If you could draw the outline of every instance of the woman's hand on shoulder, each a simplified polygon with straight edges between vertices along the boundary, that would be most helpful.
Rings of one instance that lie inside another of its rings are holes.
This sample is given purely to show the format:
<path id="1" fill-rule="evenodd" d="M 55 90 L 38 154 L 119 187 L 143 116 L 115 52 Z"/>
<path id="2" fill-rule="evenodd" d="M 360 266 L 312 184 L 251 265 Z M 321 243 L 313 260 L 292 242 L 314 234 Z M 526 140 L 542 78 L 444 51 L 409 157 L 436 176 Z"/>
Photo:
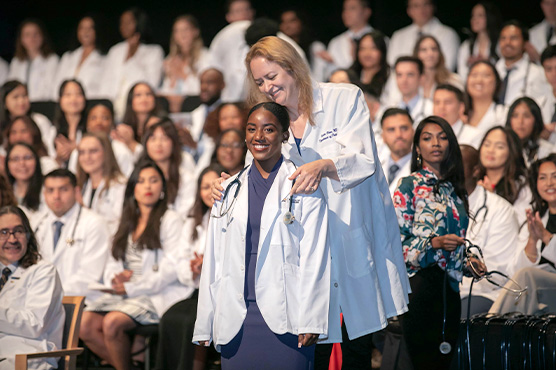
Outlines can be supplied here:
<path id="1" fill-rule="evenodd" d="M 447 251 L 452 251 L 456 249 L 460 245 L 464 244 L 465 242 L 464 238 L 458 236 L 454 234 L 448 234 L 441 236 L 437 236 L 431 239 L 431 244 L 434 249 L 443 249 Z"/>
<path id="2" fill-rule="evenodd" d="M 319 335 L 315 334 L 308 333 L 306 334 L 299 334 L 298 337 L 298 348 L 300 348 L 303 346 L 310 346 L 316 343 L 318 339 Z"/>
<path id="3" fill-rule="evenodd" d="M 222 194 L 224 190 L 222 183 L 226 180 L 231 177 L 229 174 L 222 172 L 220 178 L 213 180 L 213 181 L 211 185 L 211 191 L 212 197 L 214 201 L 218 201 L 222 200 Z"/>
<path id="4" fill-rule="evenodd" d="M 316 191 L 323 177 L 329 177 L 336 180 L 339 180 L 337 172 L 334 163 L 329 159 L 321 159 L 300 166 L 289 178 L 289 180 L 296 180 L 290 192 L 290 196 L 294 194 L 311 194 Z"/>

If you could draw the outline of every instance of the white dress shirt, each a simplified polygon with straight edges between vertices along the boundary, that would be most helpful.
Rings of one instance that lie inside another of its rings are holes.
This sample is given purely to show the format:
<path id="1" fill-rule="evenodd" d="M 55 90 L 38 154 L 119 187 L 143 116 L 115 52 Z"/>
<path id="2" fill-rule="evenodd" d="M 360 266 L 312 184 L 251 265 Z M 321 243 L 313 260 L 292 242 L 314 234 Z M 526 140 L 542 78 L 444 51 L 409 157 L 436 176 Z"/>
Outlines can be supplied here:
<path id="1" fill-rule="evenodd" d="M 544 50 L 547 46 L 547 38 L 549 30 L 550 24 L 544 18 L 543 21 L 532 27 L 529 31 L 529 41 L 535 48 L 540 55 Z M 556 38 L 554 30 L 548 44 L 556 44 Z"/>
<path id="2" fill-rule="evenodd" d="M 62 303 L 64 292 L 56 268 L 50 263 L 43 261 L 38 261 L 37 263 L 27 268 L 11 265 L 12 272 L 5 286 L 0 292 L 0 358 L 7 358 L 0 362 L 0 370 L 13 370 L 15 366 L 15 354 L 53 351 L 62 348 L 62 339 L 65 321 L 65 313 Z M 31 360 L 28 362 L 30 370 L 39 370 L 52 369 L 58 365 L 56 358 Z M 6 267 L 0 263 L 0 269 Z"/>
<path id="3" fill-rule="evenodd" d="M 59 58 L 55 53 L 47 57 L 40 55 L 31 61 L 27 59 L 23 60 L 14 57 L 10 64 L 8 79 L 13 79 L 18 80 L 23 83 L 27 84 L 29 98 L 31 102 L 40 101 L 51 101 L 57 99 L 57 95 L 53 95 L 53 85 L 56 74 Z"/>
<path id="4" fill-rule="evenodd" d="M 345 69 L 350 68 L 354 61 L 355 45 L 354 39 L 359 39 L 365 34 L 374 30 L 370 25 L 365 25 L 360 31 L 354 32 L 349 29 L 335 37 L 331 39 L 328 45 L 328 51 L 334 62 L 330 67 L 330 73 L 337 69 Z"/>
<path id="5" fill-rule="evenodd" d="M 515 68 L 511 72 L 509 76 L 505 97 L 504 104 L 508 106 L 512 104 L 514 100 L 523 96 L 527 96 L 535 100 L 540 101 L 546 95 L 551 93 L 551 89 L 546 80 L 543 68 L 529 61 L 528 57 L 525 54 L 520 60 L 513 64 L 511 68 Z M 507 70 L 504 58 L 500 58 L 496 64 L 496 68 L 503 82 L 507 73 Z"/>
<path id="6" fill-rule="evenodd" d="M 397 58 L 404 55 L 412 55 L 415 44 L 419 37 L 419 30 L 423 34 L 434 36 L 438 40 L 445 58 L 447 69 L 455 71 L 458 50 L 460 43 L 457 33 L 451 28 L 442 24 L 438 19 L 434 17 L 425 25 L 421 29 L 414 23 L 394 32 L 390 41 L 387 58 L 389 65 L 393 66 Z"/>
<path id="7" fill-rule="evenodd" d="M 58 66 L 55 80 L 53 86 L 54 90 L 53 93 L 55 97 L 59 97 L 59 89 L 64 80 L 75 79 L 81 83 L 85 92 L 85 96 L 89 99 L 101 98 L 101 76 L 104 70 L 104 63 L 105 57 L 98 52 L 98 50 L 93 50 L 80 65 L 83 53 L 83 46 L 74 50 L 64 53 Z"/>

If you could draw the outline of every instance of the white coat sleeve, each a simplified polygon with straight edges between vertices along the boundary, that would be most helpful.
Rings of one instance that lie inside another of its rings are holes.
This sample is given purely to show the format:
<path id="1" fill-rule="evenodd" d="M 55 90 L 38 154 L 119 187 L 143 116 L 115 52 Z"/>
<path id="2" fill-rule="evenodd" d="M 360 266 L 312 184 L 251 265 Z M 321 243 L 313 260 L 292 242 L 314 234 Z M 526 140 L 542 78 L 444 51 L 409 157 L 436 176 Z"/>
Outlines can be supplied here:
<path id="1" fill-rule="evenodd" d="M 34 276 L 29 279 L 31 283 L 26 286 L 24 305 L 15 307 L 0 305 L 0 333 L 15 335 L 20 337 L 33 338 L 39 338 L 48 327 L 48 319 L 56 308 L 56 306 L 61 304 L 63 293 L 61 282 L 55 267 L 48 263 L 43 263 L 33 271 Z"/>
<path id="2" fill-rule="evenodd" d="M 179 255 L 181 230 L 183 225 L 180 217 L 173 212 L 167 212 L 161 222 L 161 226 L 160 230 L 163 253 L 160 260 L 158 271 L 154 272 L 150 270 L 144 273 L 140 281 L 123 283 L 128 297 L 135 297 L 143 295 L 152 295 L 160 292 L 168 285 L 177 281 L 176 264 Z"/>
<path id="3" fill-rule="evenodd" d="M 193 278 L 193 274 L 191 269 L 190 262 L 194 257 L 194 252 L 193 248 L 194 242 L 191 241 L 191 236 L 194 229 L 194 218 L 188 217 L 185 222 L 182 231 L 180 239 L 182 243 L 178 261 L 177 262 L 176 267 L 178 279 L 183 285 L 190 286 L 196 286 L 195 282 Z M 202 236 L 198 236 L 199 239 Z"/>
<path id="4" fill-rule="evenodd" d="M 304 333 L 321 334 L 328 335 L 328 316 L 330 292 L 330 254 L 327 236 L 328 228 L 319 226 L 327 224 L 328 212 L 321 191 L 302 197 L 302 216 L 300 222 L 303 232 L 303 236 L 300 241 L 300 277 L 299 286 L 301 290 L 299 296 L 299 324 L 298 333 Z"/>
<path id="5" fill-rule="evenodd" d="M 556 237 L 552 237 L 552 238 L 549 243 L 544 249 L 541 254 L 544 258 L 552 262 L 552 263 L 556 263 Z"/>
<path id="6" fill-rule="evenodd" d="M 336 143 L 340 145 L 340 152 L 338 156 L 332 159 L 336 168 L 339 179 L 339 181 L 331 180 L 332 185 L 334 192 L 341 193 L 352 188 L 359 184 L 374 173 L 377 165 L 373 152 L 373 148 L 375 145 L 374 138 L 370 129 L 370 115 L 361 90 L 357 89 L 357 94 L 351 94 L 346 98 L 337 99 L 337 105 L 341 107 L 348 107 L 347 114 L 342 117 L 338 117 L 341 121 L 336 138 Z M 327 108 L 325 105 L 324 109 L 326 113 Z"/>
<path id="7" fill-rule="evenodd" d="M 145 78 L 150 85 L 151 86 L 156 89 L 160 84 L 162 76 L 163 68 L 164 53 L 162 49 L 159 45 L 151 45 L 152 50 L 148 54 L 148 59 L 146 58 L 144 66 L 144 73 Z"/>

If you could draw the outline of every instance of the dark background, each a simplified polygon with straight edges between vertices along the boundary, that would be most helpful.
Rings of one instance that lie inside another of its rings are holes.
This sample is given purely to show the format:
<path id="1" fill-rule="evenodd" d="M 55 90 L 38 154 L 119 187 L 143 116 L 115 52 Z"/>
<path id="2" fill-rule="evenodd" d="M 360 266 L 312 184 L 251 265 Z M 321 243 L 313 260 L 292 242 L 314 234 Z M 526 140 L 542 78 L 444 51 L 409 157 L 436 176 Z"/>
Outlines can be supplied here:
<path id="1" fill-rule="evenodd" d="M 119 15 L 128 7 L 138 6 L 146 10 L 150 17 L 153 41 L 161 45 L 167 52 L 172 23 L 176 16 L 186 13 L 194 14 L 199 20 L 204 41 L 207 46 L 216 33 L 226 25 L 224 17 L 224 0 L 180 0 L 147 1 L 143 0 L 95 0 L 91 1 L 61 0 L 3 0 L 0 9 L 0 56 L 9 61 L 13 55 L 15 38 L 18 25 L 26 17 L 37 17 L 44 22 L 51 37 L 55 51 L 60 55 L 72 47 L 77 24 L 80 18 L 90 12 L 101 14 L 105 24 L 102 29 L 106 35 L 106 42 L 109 46 L 119 41 L 118 24 Z M 341 20 L 342 0 L 283 0 L 279 1 L 259 0 L 251 0 L 258 16 L 267 16 L 278 20 L 281 10 L 289 6 L 295 6 L 306 11 L 311 17 L 311 25 L 315 33 L 321 41 L 328 42 L 331 38 L 345 30 Z M 370 24 L 389 35 L 411 22 L 405 11 L 405 0 L 374 0 L 372 4 L 373 13 Z M 460 0 L 437 0 L 437 17 L 444 23 L 454 28 L 464 40 L 465 36 L 464 29 L 468 27 L 471 9 L 478 1 Z M 494 0 L 499 7 L 505 20 L 517 18 L 529 27 L 541 21 L 542 15 L 539 4 L 540 0 Z"/>

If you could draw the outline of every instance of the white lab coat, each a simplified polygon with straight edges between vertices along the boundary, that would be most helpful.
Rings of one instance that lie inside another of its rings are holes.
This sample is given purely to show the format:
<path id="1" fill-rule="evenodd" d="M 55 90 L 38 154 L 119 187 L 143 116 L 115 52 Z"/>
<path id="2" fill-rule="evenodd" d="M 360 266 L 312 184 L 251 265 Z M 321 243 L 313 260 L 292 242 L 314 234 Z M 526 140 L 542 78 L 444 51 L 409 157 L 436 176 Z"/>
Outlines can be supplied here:
<path id="1" fill-rule="evenodd" d="M 195 200 L 197 181 L 194 172 L 186 171 L 183 166 L 179 168 L 180 180 L 178 192 L 175 201 L 167 207 L 177 212 L 181 217 L 183 222 L 188 215 L 193 204 Z"/>
<path id="2" fill-rule="evenodd" d="M 519 244 L 514 256 L 514 271 L 517 271 L 523 268 L 528 267 L 538 266 L 541 258 L 541 256 L 554 263 L 556 263 L 556 239 L 554 236 L 541 253 L 542 240 L 538 241 L 536 246 L 537 248 L 537 261 L 531 262 L 525 253 L 525 247 L 528 241 L 529 233 L 527 223 L 520 228 L 519 237 Z M 546 228 L 549 216 L 548 210 L 541 218 L 543 224 Z"/>
<path id="3" fill-rule="evenodd" d="M 467 239 L 482 249 L 485 264 L 489 271 L 497 270 L 510 276 L 515 272 L 513 265 L 513 257 L 516 253 L 519 227 L 512 205 L 506 200 L 494 193 L 488 191 L 480 185 L 469 195 L 469 209 L 474 218 L 470 220 L 466 235 Z M 484 279 L 473 284 L 472 295 L 484 297 L 494 302 L 499 294 L 500 288 Z M 460 294 L 463 299 L 468 296 L 472 278 L 463 277 L 460 289 Z"/>
<path id="4" fill-rule="evenodd" d="M 101 87 L 101 96 L 113 100 L 117 121 L 122 118 L 125 110 L 126 101 L 129 91 L 133 85 L 139 82 L 147 82 L 153 89 L 158 86 L 162 77 L 163 51 L 159 45 L 152 45 L 140 44 L 135 54 L 130 59 L 126 60 L 128 49 L 128 43 L 124 41 L 113 46 L 109 51 L 106 57 Z"/>
<path id="5" fill-rule="evenodd" d="M 345 69 L 350 68 L 354 61 L 355 43 L 353 38 L 359 38 L 365 34 L 374 30 L 370 25 L 366 25 L 360 32 L 355 33 L 349 29 L 331 39 L 328 45 L 328 51 L 332 58 L 334 63 L 330 67 L 329 73 L 331 73 L 336 69 Z"/>
<path id="6" fill-rule="evenodd" d="M 57 350 L 61 348 L 65 317 L 65 312 L 62 304 L 63 292 L 61 283 L 55 267 L 51 264 L 44 261 L 40 261 L 26 269 L 20 266 L 17 267 L 0 293 L 0 358 L 8 358 L 0 363 L 0 370 L 13 370 L 15 366 L 15 354 L 31 353 Z M 29 370 L 50 369 L 58 366 L 55 358 L 29 361 Z"/>
<path id="7" fill-rule="evenodd" d="M 125 144 L 118 140 L 110 140 L 113 152 L 121 172 L 126 178 L 129 177 L 133 170 L 135 165 L 135 156 Z M 68 169 L 75 173 L 77 172 L 78 156 L 78 151 L 76 147 L 72 152 L 68 161 Z M 79 143 L 81 138 L 79 134 L 79 138 L 76 140 L 77 146 Z"/>
<path id="8" fill-rule="evenodd" d="M 544 50 L 547 46 L 547 36 L 550 25 L 544 18 L 543 21 L 532 27 L 529 31 L 529 41 L 535 48 L 540 55 Z M 556 37 L 554 33 L 549 41 L 550 45 L 556 44 Z"/>
<path id="9" fill-rule="evenodd" d="M 83 47 L 78 47 L 77 49 L 64 53 L 58 66 L 55 80 L 53 86 L 54 90 L 53 93 L 56 98 L 59 94 L 59 89 L 64 80 L 75 79 L 79 81 L 83 87 L 85 92 L 85 96 L 89 99 L 101 98 L 101 76 L 104 70 L 104 63 L 105 57 L 100 54 L 98 50 L 93 50 L 87 57 L 79 67 L 83 52 Z"/>
<path id="10" fill-rule="evenodd" d="M 56 136 L 56 129 L 51 122 L 45 115 L 38 113 L 30 113 L 30 116 L 37 125 L 41 133 L 42 140 L 45 145 L 47 152 L 50 157 L 54 158 L 56 157 L 56 153 L 54 144 L 54 140 Z"/>
<path id="11" fill-rule="evenodd" d="M 89 209 L 81 207 L 81 213 L 76 226 L 80 205 L 76 204 L 59 219 L 64 224 L 56 249 L 53 245 L 54 233 L 53 223 L 58 219 L 48 208 L 46 212 L 33 216 L 32 225 L 39 244 L 39 250 L 43 258 L 56 266 L 66 295 L 86 296 L 89 302 L 98 297 L 99 293 L 88 290 L 89 283 L 100 283 L 109 251 L 109 234 L 107 225 L 101 217 Z M 73 244 L 68 241 L 74 240 Z"/>
<path id="12" fill-rule="evenodd" d="M 277 334 L 291 333 L 296 335 L 302 333 L 311 333 L 325 335 L 328 331 L 328 320 L 330 276 L 330 258 L 326 227 L 319 227 L 328 221 L 325 201 L 320 190 L 310 195 L 297 195 L 293 197 L 292 212 L 296 220 L 287 226 L 282 220 L 289 207 L 289 193 L 293 183 L 287 178 L 297 169 L 290 161 L 283 161 L 266 198 L 261 218 L 261 226 L 256 266 L 255 287 L 257 305 L 270 330 Z M 232 213 L 219 218 L 211 217 L 199 290 L 199 300 L 193 341 L 213 340 L 218 351 L 220 346 L 229 343 L 241 329 L 247 312 L 244 295 L 245 273 L 245 246 L 248 216 L 248 174 L 249 168 L 240 175 L 241 186 Z M 221 202 L 216 202 L 212 210 L 212 216 L 218 215 L 231 207 L 238 184 L 230 185 L 239 174 L 226 181 L 224 187 L 231 186 L 228 196 Z"/>
<path id="13" fill-rule="evenodd" d="M 370 127 L 369 112 L 361 90 L 352 84 L 322 84 L 313 83 L 314 117 L 316 123 L 314 127 L 307 123 L 300 146 L 300 156 L 292 134 L 282 150 L 283 155 L 294 162 L 297 166 L 324 158 L 333 160 L 337 170 L 340 181 L 324 178 L 320 184 L 329 208 L 329 230 L 332 260 L 331 271 L 331 295 L 329 329 L 329 342 L 340 342 L 342 337 L 339 316 L 342 311 L 350 339 L 359 337 L 381 329 L 387 325 L 387 318 L 404 313 L 407 309 L 409 282 L 403 257 L 398 224 L 386 180 L 379 162 L 373 133 Z"/>
<path id="14" fill-rule="evenodd" d="M 454 71 L 456 67 L 457 55 L 460 42 L 458 35 L 453 29 L 443 24 L 434 16 L 421 30 L 422 34 L 427 35 L 432 35 L 437 39 L 439 43 L 446 61 L 445 65 L 449 70 Z M 397 58 L 403 55 L 412 55 L 415 44 L 418 39 L 419 27 L 413 23 L 405 27 L 394 32 L 390 41 L 388 49 L 387 58 L 388 64 L 394 66 Z"/>
<path id="15" fill-rule="evenodd" d="M 492 102 L 489 108 L 475 127 L 483 132 L 483 135 L 491 128 L 495 126 L 505 126 L 507 115 L 508 109 L 505 105 Z"/>
<path id="16" fill-rule="evenodd" d="M 210 51 L 206 48 L 202 47 L 199 57 L 195 65 L 196 72 L 194 74 L 189 66 L 184 66 L 184 72 L 188 76 L 184 79 L 178 79 L 172 88 L 170 78 L 164 77 L 162 85 L 159 91 L 159 94 L 164 95 L 172 95 L 195 96 L 199 95 L 200 91 L 200 76 L 203 71 L 210 67 L 212 63 L 212 59 Z"/>
<path id="17" fill-rule="evenodd" d="M 452 125 L 451 125 L 459 144 L 469 145 L 473 147 L 478 150 L 485 132 L 473 126 L 464 123 L 460 120 L 458 120 Z"/>
<path id="18" fill-rule="evenodd" d="M 17 58 L 13 58 L 10 64 L 8 79 L 13 80 L 18 80 L 23 83 L 27 84 L 29 98 L 31 102 L 40 101 L 51 101 L 57 99 L 57 95 L 54 95 L 52 88 L 56 74 L 59 58 L 56 54 L 52 54 L 47 57 L 40 55 L 31 61 L 27 59 L 21 61 Z"/>
<path id="19" fill-rule="evenodd" d="M 524 54 L 522 58 L 511 67 L 516 68 L 510 73 L 504 102 L 501 102 L 509 107 L 518 97 L 527 96 L 539 102 L 543 100 L 545 95 L 553 93 L 546 79 L 543 68 L 535 64 L 530 62 L 528 56 Z M 506 66 L 504 58 L 500 58 L 496 64 L 496 68 L 502 80 L 504 80 L 507 73 Z"/>
<path id="20" fill-rule="evenodd" d="M 88 179 L 82 190 L 82 195 L 84 206 L 92 210 L 103 218 L 108 228 L 111 237 L 116 234 L 120 221 L 127 182 L 127 178 L 123 177 L 111 183 L 108 189 L 105 189 L 105 180 L 103 179 L 98 186 L 91 201 L 92 188 L 91 181 Z"/>
<path id="21" fill-rule="evenodd" d="M 6 61 L 1 58 L 0 59 L 0 85 L 2 85 L 7 81 L 9 70 L 9 65 Z"/>
<path id="22" fill-rule="evenodd" d="M 123 283 L 128 298 L 149 295 L 159 317 L 163 316 L 167 309 L 177 302 L 188 298 L 193 292 L 195 288 L 182 285 L 177 279 L 176 266 L 179 256 L 179 251 L 182 247 L 180 238 L 182 226 L 181 217 L 171 210 L 167 210 L 161 220 L 160 231 L 160 238 L 162 249 L 154 250 L 144 249 L 142 253 L 142 275 L 139 281 Z M 110 255 L 104 274 L 104 284 L 111 288 L 111 282 L 115 275 L 124 271 L 123 262 L 115 259 Z M 159 268 L 154 272 L 156 263 Z"/>
<path id="23" fill-rule="evenodd" d="M 192 286 L 198 289 L 200 277 L 193 279 L 193 274 L 190 265 L 190 261 L 195 258 L 193 253 L 197 253 L 198 256 L 204 255 L 208 229 L 208 225 L 210 217 L 210 209 L 204 216 L 201 224 L 194 227 L 195 221 L 193 217 L 187 217 L 182 230 L 181 239 L 182 243 L 181 258 L 179 258 L 179 264 L 177 268 L 178 280 L 183 284 L 187 286 Z M 193 242 L 191 238 L 194 228 L 197 232 L 197 239 Z"/>
<path id="24" fill-rule="evenodd" d="M 469 69 L 468 61 L 470 56 L 470 39 L 466 39 L 468 40 L 463 41 L 459 48 L 458 53 L 457 72 L 463 82 L 467 80 Z M 479 42 L 476 40 L 473 46 L 473 56 L 479 55 Z M 488 61 L 493 64 L 496 63 L 496 56 L 489 55 Z M 487 49 L 490 54 L 490 40 L 487 45 Z"/>

